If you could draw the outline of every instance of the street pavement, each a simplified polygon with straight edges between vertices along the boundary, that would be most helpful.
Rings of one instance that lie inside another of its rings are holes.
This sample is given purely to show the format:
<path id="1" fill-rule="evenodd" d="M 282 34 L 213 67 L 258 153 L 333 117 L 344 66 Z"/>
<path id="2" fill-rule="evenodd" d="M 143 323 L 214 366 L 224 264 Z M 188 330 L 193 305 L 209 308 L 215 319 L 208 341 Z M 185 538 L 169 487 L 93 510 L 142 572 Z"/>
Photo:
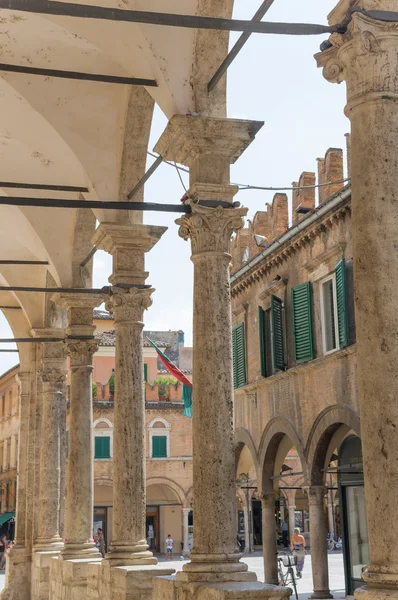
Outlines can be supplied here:
<path id="1" fill-rule="evenodd" d="M 330 590 L 335 598 L 345 598 L 343 559 L 341 552 L 333 552 L 328 554 L 329 566 Z M 306 600 L 312 592 L 311 556 L 307 555 L 306 559 L 302 579 L 297 581 L 299 600 Z M 256 553 L 244 556 L 243 561 L 247 563 L 250 571 L 254 571 L 260 581 L 264 581 L 264 571 L 263 558 L 261 553 Z M 181 571 L 185 561 L 179 560 L 167 561 L 168 565 L 177 571 Z M 4 588 L 5 580 L 5 575 L 0 573 L 0 591 Z M 165 564 L 164 557 L 159 557 L 159 562 Z"/>

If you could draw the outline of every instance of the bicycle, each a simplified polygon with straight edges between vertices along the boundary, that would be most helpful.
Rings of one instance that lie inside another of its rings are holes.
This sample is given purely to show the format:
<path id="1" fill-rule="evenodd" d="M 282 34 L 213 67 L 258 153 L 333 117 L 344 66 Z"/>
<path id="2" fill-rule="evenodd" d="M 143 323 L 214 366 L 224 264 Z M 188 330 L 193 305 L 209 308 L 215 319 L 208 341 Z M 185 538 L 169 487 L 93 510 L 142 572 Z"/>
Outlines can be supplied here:
<path id="1" fill-rule="evenodd" d="M 287 553 L 278 555 L 278 569 L 279 585 L 285 587 L 292 583 L 296 599 L 298 600 L 298 595 L 296 583 L 296 577 L 294 572 L 294 568 L 297 564 L 297 557 L 292 554 Z M 283 571 L 285 567 L 287 570 Z"/>

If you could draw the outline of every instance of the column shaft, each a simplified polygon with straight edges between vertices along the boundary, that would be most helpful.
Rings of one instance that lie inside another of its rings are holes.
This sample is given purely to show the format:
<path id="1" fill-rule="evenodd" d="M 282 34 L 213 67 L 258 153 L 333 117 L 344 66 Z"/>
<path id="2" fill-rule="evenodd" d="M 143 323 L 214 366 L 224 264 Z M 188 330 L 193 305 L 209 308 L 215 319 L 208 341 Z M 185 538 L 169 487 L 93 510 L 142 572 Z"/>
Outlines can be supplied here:
<path id="1" fill-rule="evenodd" d="M 19 438 L 17 464 L 16 514 L 15 519 L 15 546 L 26 546 L 27 487 L 28 445 L 29 438 L 30 386 L 30 372 L 20 372 L 17 376 L 19 387 L 19 417 L 20 421 L 19 430 Z"/>
<path id="2" fill-rule="evenodd" d="M 40 456 L 40 476 L 37 533 L 36 544 L 37 550 L 61 548 L 63 544 L 59 532 L 60 480 L 60 450 L 59 427 L 60 405 L 62 400 L 63 386 L 66 375 L 66 365 L 64 355 L 63 342 L 53 342 L 51 343 L 43 343 L 41 378 L 41 411 Z"/>
<path id="3" fill-rule="evenodd" d="M 289 534 L 290 540 L 294 534 L 295 522 L 295 514 L 296 506 L 294 505 L 289 505 L 288 508 L 289 528 Z"/>
<path id="4" fill-rule="evenodd" d="M 277 537 L 275 515 L 275 493 L 270 493 L 268 494 L 262 494 L 262 532 L 263 548 L 264 570 L 264 579 L 265 583 L 278 585 L 279 580 L 278 573 L 277 550 Z"/>
<path id="5" fill-rule="evenodd" d="M 310 598 L 321 599 L 333 598 L 329 590 L 329 581 L 328 562 L 326 532 L 324 505 L 324 496 L 327 490 L 322 486 L 315 486 L 308 489 L 309 503 L 310 535 L 310 541 L 312 565 L 312 569 L 314 592 Z"/>
<path id="6" fill-rule="evenodd" d="M 189 546 L 189 524 L 188 517 L 189 519 L 190 508 L 183 508 L 182 510 L 183 528 L 183 555 L 187 556 L 188 555 L 190 551 Z"/>
<path id="7" fill-rule="evenodd" d="M 76 557 L 83 558 L 96 558 L 100 556 L 92 538 L 93 518 L 94 477 L 93 468 L 92 401 L 92 357 L 98 346 L 94 341 L 80 341 L 68 344 L 68 353 L 70 357 L 70 374 L 69 445 L 69 452 L 67 468 L 67 487 L 65 521 L 65 548 L 62 553 L 64 559 Z"/>

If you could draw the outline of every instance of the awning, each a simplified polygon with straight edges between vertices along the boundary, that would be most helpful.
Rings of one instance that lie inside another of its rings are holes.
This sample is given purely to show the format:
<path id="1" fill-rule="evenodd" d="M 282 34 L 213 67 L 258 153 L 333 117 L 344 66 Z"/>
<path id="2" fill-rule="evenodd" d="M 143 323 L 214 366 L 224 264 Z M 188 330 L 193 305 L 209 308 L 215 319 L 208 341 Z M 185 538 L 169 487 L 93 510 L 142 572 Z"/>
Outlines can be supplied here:
<path id="1" fill-rule="evenodd" d="M 0 515 L 0 526 L 1 526 L 11 519 L 15 517 L 15 512 L 8 512 L 6 513 L 2 513 L 4 514 Z"/>

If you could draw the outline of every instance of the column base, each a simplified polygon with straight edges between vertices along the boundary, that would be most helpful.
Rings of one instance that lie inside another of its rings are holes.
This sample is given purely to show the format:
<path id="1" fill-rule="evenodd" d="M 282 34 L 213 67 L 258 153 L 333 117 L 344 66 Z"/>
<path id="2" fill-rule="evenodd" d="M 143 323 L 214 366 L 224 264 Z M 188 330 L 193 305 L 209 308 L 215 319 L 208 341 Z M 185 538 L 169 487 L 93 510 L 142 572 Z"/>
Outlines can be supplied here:
<path id="1" fill-rule="evenodd" d="M 0 594 L 0 600 L 30 600 L 31 578 L 32 565 L 31 562 L 31 556 L 24 546 L 15 545 L 7 552 L 7 563 L 5 587 Z"/>
<path id="2" fill-rule="evenodd" d="M 88 560 L 103 559 L 98 549 L 93 542 L 79 544 L 67 543 L 64 547 L 60 554 L 60 560 L 66 560 L 83 559 Z"/>
<path id="3" fill-rule="evenodd" d="M 64 547 L 63 539 L 58 536 L 53 538 L 40 538 L 36 540 L 34 545 L 33 552 L 44 552 L 61 551 Z"/>
<path id="4" fill-rule="evenodd" d="M 31 596 L 32 600 L 48 600 L 50 596 L 50 569 L 51 561 L 59 556 L 59 551 L 45 551 L 45 552 L 35 549 L 32 558 L 31 590 Z"/>
<path id="5" fill-rule="evenodd" d="M 87 573 L 88 581 L 87 594 L 83 597 L 88 600 L 132 600 L 152 600 L 153 586 L 154 578 L 162 576 L 169 576 L 174 573 L 174 569 L 165 568 L 160 566 L 146 565 L 148 566 L 123 566 L 113 567 L 109 561 L 104 561 L 100 564 L 92 564 L 88 565 Z"/>
<path id="6" fill-rule="evenodd" d="M 325 600 L 332 599 L 334 598 L 332 594 L 328 591 L 314 591 L 312 595 L 310 596 L 309 597 L 310 600 Z"/>
<path id="7" fill-rule="evenodd" d="M 147 543 L 140 545 L 130 545 L 112 544 L 109 551 L 106 555 L 104 561 L 111 563 L 112 567 L 123 566 L 143 566 L 157 565 L 158 561 L 148 549 Z"/>
<path id="8" fill-rule="evenodd" d="M 216 582 L 222 582 L 231 581 L 240 582 L 257 581 L 256 574 L 248 571 L 248 566 L 244 563 L 240 563 L 241 554 L 224 555 L 204 554 L 190 554 L 191 561 L 183 566 L 183 571 L 177 574 L 178 581 L 195 583 L 199 581 Z"/>
<path id="9" fill-rule="evenodd" d="M 287 600 L 292 593 L 292 589 L 262 583 L 257 581 L 247 582 L 237 582 L 211 583 L 202 581 L 195 584 L 181 582 L 178 578 L 172 577 L 157 577 L 153 582 L 153 589 L 152 600 L 267 600 L 271 598 L 274 600 Z"/>

